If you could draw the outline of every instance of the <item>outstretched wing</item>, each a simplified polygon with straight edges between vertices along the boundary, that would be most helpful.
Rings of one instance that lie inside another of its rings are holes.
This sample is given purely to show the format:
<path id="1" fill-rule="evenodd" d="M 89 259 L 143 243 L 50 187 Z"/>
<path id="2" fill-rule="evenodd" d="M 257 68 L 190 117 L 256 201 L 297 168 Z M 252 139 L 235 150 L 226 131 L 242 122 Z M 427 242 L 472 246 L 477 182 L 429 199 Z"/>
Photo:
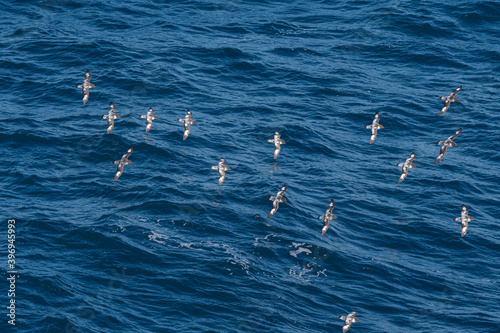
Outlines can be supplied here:
<path id="1" fill-rule="evenodd" d="M 123 166 L 125 165 L 121 164 L 118 164 L 116 175 L 115 174 L 114 181 L 115 181 L 120 177 L 123 172 Z"/>
<path id="2" fill-rule="evenodd" d="M 444 157 L 444 153 L 441 153 L 436 159 L 434 164 L 436 164 Z"/>
<path id="3" fill-rule="evenodd" d="M 398 183 L 399 183 L 404 180 L 407 175 L 408 171 L 409 170 L 404 170 L 403 168 L 403 171 L 398 181 Z"/>
<path id="4" fill-rule="evenodd" d="M 450 105 L 450 101 L 447 99 L 445 99 L 444 105 L 439 115 L 440 116 L 446 112 Z"/>
<path id="5" fill-rule="evenodd" d="M 133 146 L 130 146 L 130 147 L 127 151 L 122 157 L 122 159 L 125 158 L 123 159 L 128 159 L 131 154 L 132 154 L 133 150 Z"/>
<path id="6" fill-rule="evenodd" d="M 469 225 L 468 227 L 468 225 L 467 221 L 462 221 L 462 226 L 461 237 L 462 237 L 467 233 Z"/>
<path id="7" fill-rule="evenodd" d="M 454 135 L 451 136 L 447 139 L 451 140 L 454 140 L 457 136 L 461 134 L 462 128 L 461 128 L 457 130 Z"/>
<path id="8" fill-rule="evenodd" d="M 377 134 L 377 129 L 373 128 L 372 129 L 370 139 L 370 144 L 372 144 L 376 138 Z"/>
<path id="9" fill-rule="evenodd" d="M 330 211 L 333 210 L 333 209 L 335 205 L 334 199 L 332 199 L 329 204 L 330 209 L 331 207 Z"/>
<path id="10" fill-rule="evenodd" d="M 323 222 L 322 235 L 325 234 L 328 229 L 329 225 L 329 221 L 328 219 L 324 219 Z"/>
<path id="11" fill-rule="evenodd" d="M 457 93 L 461 91 L 462 87 L 463 86 L 460 86 L 449 95 L 452 97 L 454 97 Z"/>

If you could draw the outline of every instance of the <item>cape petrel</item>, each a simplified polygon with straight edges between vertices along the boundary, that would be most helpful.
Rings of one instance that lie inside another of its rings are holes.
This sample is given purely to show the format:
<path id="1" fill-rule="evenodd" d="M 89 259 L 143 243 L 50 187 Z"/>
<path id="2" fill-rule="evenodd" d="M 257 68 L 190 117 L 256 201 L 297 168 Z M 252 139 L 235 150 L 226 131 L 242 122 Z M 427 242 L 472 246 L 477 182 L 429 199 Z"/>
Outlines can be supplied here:
<path id="1" fill-rule="evenodd" d="M 379 124 L 380 116 L 378 112 L 376 112 L 375 115 L 374 119 L 371 125 L 368 125 L 364 127 L 367 129 L 371 129 L 371 134 L 370 143 L 371 145 L 374 141 L 377 135 L 377 130 L 380 129 L 384 129 L 384 126 L 383 126 Z"/>
<path id="2" fill-rule="evenodd" d="M 274 137 L 273 139 L 268 139 L 267 142 L 272 143 L 273 143 L 275 148 L 274 154 L 274 158 L 275 160 L 280 152 L 282 143 L 283 144 L 286 144 L 285 141 L 280 139 L 280 134 L 279 132 L 275 132 Z"/>
<path id="3" fill-rule="evenodd" d="M 415 158 L 416 156 L 414 152 L 413 151 L 409 158 L 407 158 L 405 162 L 397 164 L 398 167 L 402 167 L 402 173 L 399 179 L 398 183 L 405 179 L 408 173 L 408 169 L 410 168 L 414 168 L 416 167 L 412 162 Z"/>
<path id="4" fill-rule="evenodd" d="M 440 152 L 439 156 L 436 158 L 435 163 L 436 164 L 443 158 L 446 152 L 448 147 L 454 147 L 458 145 L 452 141 L 461 133 L 462 129 L 462 127 L 455 132 L 455 134 L 449 137 L 444 141 L 439 141 L 438 140 L 437 145 L 441 145 Z"/>
<path id="5" fill-rule="evenodd" d="M 110 106 L 110 108 L 107 115 L 103 115 L 102 114 L 101 119 L 107 119 L 108 123 L 108 127 L 107 131 L 108 135 L 112 131 L 114 127 L 114 123 L 115 119 L 117 119 L 121 117 L 117 114 L 115 114 L 115 106 L 113 102 L 111 102 L 109 106 Z"/>
<path id="6" fill-rule="evenodd" d="M 132 162 L 127 158 L 132 154 L 133 148 L 133 146 L 131 146 L 127 151 L 121 158 L 122 159 L 113 162 L 113 164 L 118 164 L 116 175 L 115 174 L 114 181 L 115 181 L 120 177 L 123 172 L 123 169 L 125 165 L 132 164 Z"/>
<path id="7" fill-rule="evenodd" d="M 83 105 L 84 103 L 85 105 L 89 98 L 89 90 L 90 88 L 94 88 L 95 86 L 94 84 L 90 83 L 90 79 L 91 75 L 89 70 L 87 69 L 85 73 L 85 77 L 83 81 L 83 84 L 77 85 L 76 88 L 80 88 L 82 89 L 83 99 Z"/>
<path id="8" fill-rule="evenodd" d="M 346 316 L 339 316 L 339 320 L 340 319 L 344 321 L 343 332 L 343 333 L 347 332 L 350 328 L 353 322 L 360 322 L 359 319 L 358 319 L 354 317 L 358 314 L 357 313 L 355 310 L 354 312 L 352 312 Z"/>
<path id="9" fill-rule="evenodd" d="M 330 222 L 331 219 L 337 219 L 337 216 L 333 215 L 332 213 L 335 204 L 334 199 L 332 199 L 329 204 L 329 206 L 326 211 L 325 215 L 317 217 L 319 218 L 317 219 L 322 219 L 323 221 L 322 235 L 325 234 L 328 229 Z"/>
<path id="10" fill-rule="evenodd" d="M 196 123 L 195 121 L 191 119 L 192 115 L 192 112 L 189 110 L 187 110 L 186 114 L 184 119 L 180 118 L 179 117 L 178 121 L 184 123 L 184 131 L 183 140 L 186 140 L 189 134 L 191 129 L 191 125 Z"/>
<path id="11" fill-rule="evenodd" d="M 468 229 L 468 222 L 475 220 L 474 218 L 469 216 L 467 207 L 463 204 L 462 205 L 461 217 L 455 218 L 454 221 L 462 222 L 461 223 L 462 227 L 461 236 L 462 237 L 467 233 Z"/>
<path id="12" fill-rule="evenodd" d="M 222 185 L 226 177 L 226 171 L 231 170 L 230 167 L 229 167 L 225 165 L 226 161 L 224 158 L 220 158 L 220 160 L 217 166 L 211 166 L 210 168 L 213 170 L 218 170 L 219 176 L 220 176 L 219 181 L 219 185 Z"/>
<path id="13" fill-rule="evenodd" d="M 457 102 L 459 101 L 455 96 L 457 93 L 461 91 L 462 87 L 463 86 L 461 86 L 445 97 L 441 96 L 440 99 L 443 100 L 444 100 L 444 105 L 440 112 L 439 116 L 443 115 L 448 109 L 450 107 L 450 103 L 453 102 Z"/>
<path id="14" fill-rule="evenodd" d="M 286 185 L 283 185 L 279 191 L 277 192 L 276 196 L 269 196 L 268 200 L 271 200 L 272 202 L 272 208 L 268 216 L 268 218 L 269 218 L 275 214 L 279 207 L 279 203 L 284 202 L 286 202 L 286 198 L 283 197 L 284 194 L 287 188 Z"/>
<path id="15" fill-rule="evenodd" d="M 153 115 L 154 110 L 150 107 L 146 115 L 141 115 L 140 118 L 148 120 L 147 121 L 146 132 L 149 132 L 153 124 L 153 120 L 157 119 L 159 118 L 155 115 Z"/>

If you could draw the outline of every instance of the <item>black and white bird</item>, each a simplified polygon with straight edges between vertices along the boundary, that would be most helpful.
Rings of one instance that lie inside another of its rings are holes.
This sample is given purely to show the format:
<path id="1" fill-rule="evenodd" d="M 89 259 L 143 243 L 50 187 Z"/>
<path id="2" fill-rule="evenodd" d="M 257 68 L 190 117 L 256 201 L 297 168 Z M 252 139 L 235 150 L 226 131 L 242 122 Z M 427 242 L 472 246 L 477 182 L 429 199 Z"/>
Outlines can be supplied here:
<path id="1" fill-rule="evenodd" d="M 455 96 L 457 93 L 461 91 L 462 87 L 463 86 L 461 86 L 445 97 L 441 96 L 440 99 L 443 100 L 444 100 L 444 105 L 440 112 L 439 116 L 443 115 L 448 109 L 450 107 L 450 103 L 453 102 L 457 102 L 459 101 Z"/>
<path id="2" fill-rule="evenodd" d="M 114 123 L 115 119 L 117 119 L 121 117 L 117 114 L 115 114 L 115 106 L 113 102 L 111 102 L 109 106 L 110 106 L 110 108 L 107 115 L 102 115 L 101 119 L 107 119 L 108 123 L 108 127 L 107 132 L 108 134 L 112 131 L 114 127 Z"/>
<path id="3" fill-rule="evenodd" d="M 455 134 L 447 138 L 446 140 L 437 142 L 437 145 L 441 145 L 440 152 L 439 156 L 436 158 L 435 163 L 436 164 L 443 158 L 446 152 L 448 147 L 456 147 L 457 145 L 453 140 L 461 133 L 462 129 L 462 127 L 455 132 Z"/>
<path id="4" fill-rule="evenodd" d="M 377 135 L 377 130 L 380 129 L 384 129 L 384 126 L 383 126 L 379 124 L 380 116 L 378 112 L 376 112 L 375 115 L 374 119 L 371 125 L 368 125 L 364 127 L 367 129 L 371 129 L 371 134 L 370 143 L 371 145 L 374 141 Z"/>
<path id="5" fill-rule="evenodd" d="M 455 218 L 454 221 L 462 222 L 461 223 L 462 227 L 461 236 L 462 237 L 467 233 L 468 229 L 468 223 L 473 220 L 475 220 L 474 218 L 469 216 L 468 213 L 468 209 L 463 203 L 462 206 L 461 217 Z"/>
<path id="6" fill-rule="evenodd" d="M 339 316 L 339 320 L 340 319 L 344 321 L 343 332 L 343 333 L 347 332 L 350 328 L 353 322 L 360 322 L 359 319 L 358 319 L 354 317 L 358 314 L 357 313 L 355 310 L 354 312 L 352 312 L 346 316 Z"/>
<path id="7" fill-rule="evenodd" d="M 283 144 L 286 144 L 285 141 L 280 139 L 280 133 L 276 131 L 273 139 L 268 139 L 267 142 L 272 143 L 273 143 L 275 148 L 274 154 L 274 158 L 275 160 L 280 152 L 282 143 Z"/>
<path id="8" fill-rule="evenodd" d="M 76 88 L 80 88 L 82 89 L 83 99 L 83 105 L 84 103 L 85 105 L 89 98 L 89 90 L 90 88 L 94 88 L 95 86 L 94 84 L 90 83 L 90 79 L 91 75 L 89 70 L 87 69 L 85 73 L 85 77 L 83 81 L 83 84 L 77 85 Z"/>
<path id="9" fill-rule="evenodd" d="M 113 164 L 118 164 L 116 175 L 115 174 L 114 181 L 115 181 L 120 177 L 123 172 L 123 169 L 125 165 L 131 164 L 133 163 L 129 160 L 128 159 L 130 155 L 131 155 L 133 150 L 133 146 L 131 146 L 127 151 L 121 158 L 122 159 L 113 162 Z"/>
<path id="10" fill-rule="evenodd" d="M 331 219 L 337 219 L 337 216 L 333 215 L 332 213 L 335 204 L 334 199 L 332 199 L 329 204 L 329 206 L 326 211 L 325 215 L 317 217 L 319 218 L 317 219 L 322 219 L 323 221 L 322 235 L 323 234 L 325 234 L 328 229 L 330 222 Z"/>
<path id="11" fill-rule="evenodd" d="M 184 119 L 180 118 L 179 117 L 178 121 L 184 123 L 184 131 L 183 140 L 186 140 L 189 134 L 191 129 L 191 125 L 196 123 L 195 121 L 191 119 L 192 115 L 192 112 L 189 110 L 187 110 L 186 114 Z"/>
<path id="12" fill-rule="evenodd" d="M 269 196 L 268 200 L 271 200 L 272 202 L 272 208 L 268 216 L 268 218 L 269 218 L 275 214 L 279 207 L 279 203 L 284 202 L 286 202 L 286 198 L 283 197 L 284 194 L 287 188 L 286 185 L 283 185 L 279 191 L 277 192 L 276 196 Z"/>
<path id="13" fill-rule="evenodd" d="M 222 185 L 226 177 L 226 171 L 231 170 L 230 167 L 229 167 L 225 165 L 226 161 L 224 158 L 220 158 L 220 160 L 217 166 L 211 166 L 210 168 L 214 170 L 218 170 L 219 176 L 220 176 L 219 181 L 219 185 Z"/>
<path id="14" fill-rule="evenodd" d="M 146 132 L 149 132 L 153 124 L 153 120 L 158 119 L 158 117 L 152 113 L 154 113 L 154 110 L 150 107 L 146 115 L 141 115 L 140 118 L 148 120 L 147 121 Z"/>
<path id="15" fill-rule="evenodd" d="M 402 167 L 402 173 L 399 179 L 398 183 L 405 179 L 408 173 L 408 169 L 410 168 L 414 168 L 416 167 L 412 162 L 415 158 L 416 156 L 414 152 L 413 151 L 409 158 L 407 158 L 405 162 L 397 164 L 398 167 Z"/>

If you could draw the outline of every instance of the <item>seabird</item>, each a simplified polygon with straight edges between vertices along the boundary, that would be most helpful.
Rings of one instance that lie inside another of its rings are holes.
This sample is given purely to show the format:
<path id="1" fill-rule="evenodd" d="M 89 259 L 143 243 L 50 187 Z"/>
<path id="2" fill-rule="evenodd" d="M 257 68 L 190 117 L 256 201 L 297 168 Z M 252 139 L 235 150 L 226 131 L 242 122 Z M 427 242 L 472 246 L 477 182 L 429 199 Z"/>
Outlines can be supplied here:
<path id="1" fill-rule="evenodd" d="M 283 197 L 284 194 L 287 188 L 286 185 L 283 185 L 279 191 L 277 192 L 276 196 L 269 196 L 268 200 L 269 200 L 273 201 L 272 206 L 272 208 L 268 216 L 268 218 L 274 215 L 278 209 L 279 207 L 279 203 L 282 202 L 286 202 L 286 198 Z"/>
<path id="2" fill-rule="evenodd" d="M 272 143 L 273 143 L 275 148 L 274 154 L 274 158 L 275 160 L 280 152 L 282 143 L 283 144 L 286 144 L 285 141 L 280 139 L 280 133 L 276 131 L 273 139 L 268 139 L 267 142 Z"/>
<path id="3" fill-rule="evenodd" d="M 409 167 L 410 168 L 414 168 L 416 167 L 415 165 L 411 163 L 415 158 L 416 156 L 414 152 L 409 156 L 411 157 L 407 158 L 405 162 L 397 164 L 398 167 L 402 167 L 402 173 L 399 179 L 398 183 L 399 183 L 407 176 Z"/>
<path id="4" fill-rule="evenodd" d="M 449 137 L 444 141 L 439 141 L 438 140 L 437 145 L 441 145 L 440 152 L 440 153 L 436 160 L 435 159 L 435 164 L 437 164 L 444 156 L 446 152 L 448 147 L 454 147 L 458 145 L 452 141 L 461 133 L 462 129 L 462 127 L 455 132 L 455 134 Z"/>
<path id="5" fill-rule="evenodd" d="M 132 154 L 133 148 L 133 146 L 131 146 L 127 151 L 121 158 L 122 159 L 113 162 L 113 164 L 118 164 L 117 171 L 114 180 L 115 181 L 120 177 L 123 172 L 123 169 L 125 165 L 132 164 L 132 162 L 127 158 Z"/>
<path id="6" fill-rule="evenodd" d="M 150 128 L 151 129 L 153 122 L 154 119 L 158 119 L 159 118 L 155 115 L 153 115 L 154 110 L 150 107 L 146 115 L 141 115 L 140 118 L 148 120 L 147 121 L 146 132 L 149 132 Z"/>
<path id="7" fill-rule="evenodd" d="M 359 319 L 358 319 L 354 317 L 358 314 L 357 313 L 355 310 L 354 312 L 352 312 L 346 316 L 339 316 L 339 320 L 340 319 L 344 321 L 343 332 L 343 333 L 347 332 L 350 328 L 353 322 L 360 322 Z"/>
<path id="8" fill-rule="evenodd" d="M 191 128 L 190 126 L 193 124 L 197 124 L 196 123 L 195 121 L 191 119 L 192 113 L 190 110 L 187 110 L 186 114 L 184 119 L 180 118 L 179 117 L 178 121 L 184 123 L 184 131 L 183 140 L 186 140 L 190 132 Z"/>
<path id="9" fill-rule="evenodd" d="M 331 218 L 332 219 L 337 219 L 337 216 L 333 215 L 332 212 L 334 208 L 335 202 L 334 204 L 334 199 L 332 199 L 329 204 L 329 206 L 326 211 L 325 215 L 317 217 L 319 218 L 317 219 L 322 219 L 323 221 L 322 235 L 325 234 L 329 226 Z"/>
<path id="10" fill-rule="evenodd" d="M 462 237 L 467 233 L 468 229 L 468 222 L 475 220 L 474 218 L 469 216 L 467 207 L 463 204 L 462 205 L 461 217 L 455 218 L 454 221 L 462 222 L 461 223 L 462 227 L 461 236 Z"/>
<path id="11" fill-rule="evenodd" d="M 83 100 L 83 105 L 84 103 L 85 105 L 89 98 L 89 89 L 95 87 L 95 85 L 91 83 L 90 84 L 90 79 L 91 75 L 89 70 L 87 69 L 85 73 L 85 77 L 83 81 L 83 84 L 77 85 L 76 88 L 82 88 Z"/>
<path id="12" fill-rule="evenodd" d="M 375 117 L 371 125 L 368 125 L 364 127 L 367 129 L 371 129 L 371 134 L 370 143 L 371 145 L 374 141 L 377 135 L 377 130 L 380 129 L 384 129 L 384 127 L 383 126 L 379 124 L 380 116 L 378 112 L 376 112 L 375 115 Z"/>
<path id="13" fill-rule="evenodd" d="M 222 185 L 225 179 L 226 175 L 225 171 L 231 170 L 230 167 L 229 167 L 225 165 L 226 161 L 224 158 L 220 158 L 220 160 L 217 166 L 211 166 L 210 168 L 214 170 L 218 170 L 219 176 L 220 176 L 219 181 L 219 185 Z"/>
<path id="14" fill-rule="evenodd" d="M 110 106 L 110 108 L 108 112 L 108 115 L 102 115 L 101 119 L 107 119 L 108 121 L 108 127 L 107 132 L 108 134 L 112 131 L 114 127 L 114 123 L 115 119 L 117 119 L 121 117 L 117 114 L 115 114 L 115 106 L 113 102 L 111 102 L 109 106 Z"/>
<path id="15" fill-rule="evenodd" d="M 450 106 L 450 103 L 453 102 L 457 102 L 459 101 L 455 96 L 457 93 L 461 91 L 462 87 L 463 86 L 461 86 L 445 97 L 441 96 L 440 99 L 443 100 L 444 100 L 444 105 L 439 115 L 440 116 L 446 112 Z"/>

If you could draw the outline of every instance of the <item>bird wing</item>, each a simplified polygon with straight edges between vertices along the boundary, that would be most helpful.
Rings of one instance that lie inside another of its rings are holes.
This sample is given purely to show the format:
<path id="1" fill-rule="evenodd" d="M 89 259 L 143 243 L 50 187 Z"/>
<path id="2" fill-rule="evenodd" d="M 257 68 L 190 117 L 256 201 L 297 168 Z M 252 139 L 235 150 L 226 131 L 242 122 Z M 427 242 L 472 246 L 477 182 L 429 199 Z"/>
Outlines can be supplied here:
<path id="1" fill-rule="evenodd" d="M 133 150 L 133 146 L 132 145 L 122 157 L 122 159 L 128 159 L 128 157 L 132 154 Z"/>
<path id="2" fill-rule="evenodd" d="M 447 139 L 451 140 L 454 140 L 457 136 L 461 134 L 462 128 L 461 128 L 457 130 L 454 135 L 451 136 Z"/>
<path id="3" fill-rule="evenodd" d="M 457 93 L 461 91 L 462 87 L 463 86 L 460 86 L 449 95 L 452 97 L 454 97 Z"/>
<path id="4" fill-rule="evenodd" d="M 439 115 L 440 116 L 446 112 L 450 105 L 450 101 L 447 99 L 445 99 L 444 105 Z"/>

